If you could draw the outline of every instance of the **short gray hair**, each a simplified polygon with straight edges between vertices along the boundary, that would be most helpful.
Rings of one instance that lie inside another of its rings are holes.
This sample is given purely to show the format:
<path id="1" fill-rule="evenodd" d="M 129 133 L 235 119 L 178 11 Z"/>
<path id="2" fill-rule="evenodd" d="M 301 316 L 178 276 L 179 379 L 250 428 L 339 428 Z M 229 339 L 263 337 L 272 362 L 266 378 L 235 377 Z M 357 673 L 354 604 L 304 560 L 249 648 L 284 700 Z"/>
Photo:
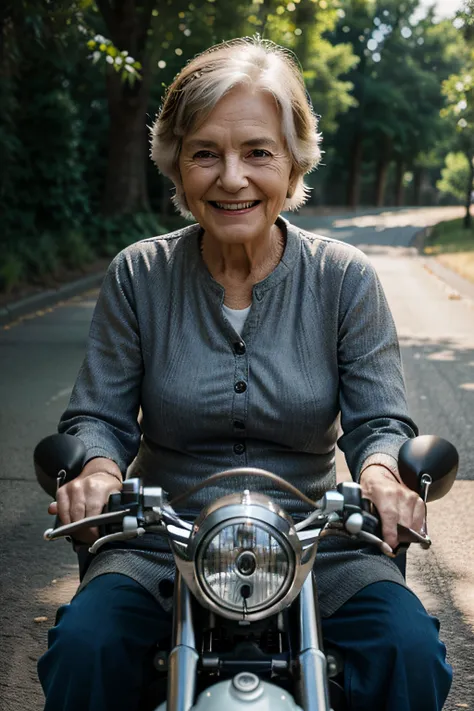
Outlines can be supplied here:
<path id="1" fill-rule="evenodd" d="M 151 130 L 151 156 L 161 173 L 170 178 L 176 187 L 176 195 L 172 198 L 180 212 L 186 217 L 191 217 L 181 185 L 179 166 L 179 158 L 183 137 L 206 119 L 221 98 L 234 87 L 242 84 L 271 93 L 274 97 L 281 112 L 283 134 L 291 157 L 296 180 L 285 202 L 284 209 L 295 210 L 307 200 L 309 193 L 302 177 L 317 166 L 321 158 L 319 145 L 321 137 L 317 130 L 317 119 L 306 91 L 301 70 L 293 54 L 280 46 L 258 37 L 236 39 L 216 45 L 198 55 L 188 63 L 176 77 L 167 90 L 160 110 Z"/>

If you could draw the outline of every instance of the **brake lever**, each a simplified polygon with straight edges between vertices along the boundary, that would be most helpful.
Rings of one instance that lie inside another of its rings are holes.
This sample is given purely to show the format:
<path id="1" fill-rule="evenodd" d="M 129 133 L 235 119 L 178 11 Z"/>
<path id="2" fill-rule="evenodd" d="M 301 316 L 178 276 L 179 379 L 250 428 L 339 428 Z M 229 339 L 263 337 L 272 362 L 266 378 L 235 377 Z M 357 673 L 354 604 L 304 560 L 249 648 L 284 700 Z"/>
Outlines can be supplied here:
<path id="1" fill-rule="evenodd" d="M 56 528 L 51 528 L 46 530 L 43 535 L 44 540 L 49 541 L 55 540 L 64 536 L 68 536 L 80 529 L 94 527 L 106 523 L 113 523 L 122 521 L 124 517 L 128 515 L 131 511 L 130 509 L 126 509 L 119 511 L 106 513 L 95 516 L 84 518 L 70 524 L 66 524 Z"/>
<path id="2" fill-rule="evenodd" d="M 398 524 L 399 538 L 400 544 L 411 543 L 419 543 L 423 549 L 428 549 L 431 547 L 432 541 L 430 537 L 426 534 L 421 534 L 410 528 Z"/>

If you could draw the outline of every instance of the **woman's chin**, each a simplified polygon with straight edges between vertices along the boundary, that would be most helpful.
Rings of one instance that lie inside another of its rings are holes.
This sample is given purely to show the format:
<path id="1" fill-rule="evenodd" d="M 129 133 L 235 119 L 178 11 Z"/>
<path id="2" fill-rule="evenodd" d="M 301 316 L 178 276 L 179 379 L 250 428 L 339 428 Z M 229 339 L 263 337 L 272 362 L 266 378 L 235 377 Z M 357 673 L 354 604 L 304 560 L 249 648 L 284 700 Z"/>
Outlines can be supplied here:
<path id="1" fill-rule="evenodd" d="M 211 235 L 218 240 L 227 243 L 239 243 L 253 241 L 260 239 L 264 239 L 271 231 L 278 215 L 275 215 L 274 219 L 269 219 L 262 209 L 258 207 L 248 211 L 247 214 L 235 215 L 216 215 L 216 210 L 206 212 L 201 219 L 197 219 L 203 228 L 205 232 Z"/>
<path id="2" fill-rule="evenodd" d="M 253 224 L 245 225 L 239 224 L 225 225 L 208 223 L 204 231 L 218 241 L 227 244 L 239 244 L 251 242 L 255 242 L 262 238 L 266 230 L 266 224 L 261 226 Z M 272 226 L 268 226 L 269 231 Z"/>

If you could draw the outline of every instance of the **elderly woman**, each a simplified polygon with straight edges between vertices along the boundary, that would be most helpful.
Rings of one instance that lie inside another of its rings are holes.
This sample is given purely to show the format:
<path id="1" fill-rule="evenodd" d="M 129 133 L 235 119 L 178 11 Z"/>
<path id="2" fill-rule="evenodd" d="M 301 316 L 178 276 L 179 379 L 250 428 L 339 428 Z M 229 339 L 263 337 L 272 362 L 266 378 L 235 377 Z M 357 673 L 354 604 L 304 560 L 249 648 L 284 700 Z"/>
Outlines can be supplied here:
<path id="1" fill-rule="evenodd" d="M 352 474 L 381 513 L 385 542 L 397 546 L 397 523 L 420 530 L 425 509 L 420 499 L 400 482 L 396 455 L 402 443 L 416 434 L 416 427 L 408 416 L 396 332 L 380 283 L 368 259 L 352 246 L 297 229 L 280 216 L 281 211 L 298 208 L 307 197 L 303 178 L 320 160 L 318 128 L 296 63 L 282 48 L 260 40 L 240 39 L 214 47 L 193 59 L 171 84 L 153 129 L 152 156 L 159 169 L 174 181 L 178 209 L 197 223 L 171 234 L 145 240 L 123 250 L 110 265 L 93 317 L 86 357 L 59 429 L 82 439 L 89 453 L 81 477 L 61 488 L 51 509 L 65 523 L 99 513 L 111 493 L 118 490 L 129 464 L 147 483 L 160 485 L 173 495 L 217 471 L 245 465 L 264 468 L 286 478 L 315 500 L 335 484 L 335 441 L 345 453 Z M 452 676 L 436 626 L 390 559 L 339 540 L 322 544 L 316 567 L 325 638 L 345 656 L 345 692 L 351 710 L 434 711 L 443 707 Z M 149 652 L 168 631 L 170 603 L 163 580 L 170 574 L 168 556 L 142 540 L 100 553 L 91 564 L 74 600 L 61 610 L 38 668 L 49 711 L 135 710 L 146 674 Z M 203 504 L 202 496 L 216 497 L 228 492 L 225 484 L 197 495 L 191 503 L 195 510 Z M 296 511 L 301 503 L 285 498 L 286 510 Z M 340 414 L 343 435 L 337 440 Z"/>

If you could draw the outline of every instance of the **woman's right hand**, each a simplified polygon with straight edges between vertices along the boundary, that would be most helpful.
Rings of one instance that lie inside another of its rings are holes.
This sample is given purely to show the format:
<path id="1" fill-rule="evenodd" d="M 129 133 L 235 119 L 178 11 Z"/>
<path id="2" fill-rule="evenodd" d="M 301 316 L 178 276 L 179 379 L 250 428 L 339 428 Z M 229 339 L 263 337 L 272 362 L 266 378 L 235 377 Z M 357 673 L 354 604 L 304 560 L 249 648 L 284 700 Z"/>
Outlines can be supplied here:
<path id="1" fill-rule="evenodd" d="M 121 475 L 117 466 L 117 474 L 110 471 L 103 471 L 97 470 L 97 460 L 91 460 L 78 477 L 59 488 L 57 492 L 57 500 L 49 505 L 48 512 L 52 515 L 58 515 L 62 525 L 78 521 L 84 518 L 101 514 L 111 494 L 120 492 L 122 488 Z M 94 528 L 84 529 L 74 537 L 86 543 L 91 543 L 99 537 L 98 527 Z M 107 469 L 114 469 L 116 465 L 112 468 L 108 465 L 115 463 L 108 461 Z M 88 465 L 95 462 L 93 471 Z"/>

